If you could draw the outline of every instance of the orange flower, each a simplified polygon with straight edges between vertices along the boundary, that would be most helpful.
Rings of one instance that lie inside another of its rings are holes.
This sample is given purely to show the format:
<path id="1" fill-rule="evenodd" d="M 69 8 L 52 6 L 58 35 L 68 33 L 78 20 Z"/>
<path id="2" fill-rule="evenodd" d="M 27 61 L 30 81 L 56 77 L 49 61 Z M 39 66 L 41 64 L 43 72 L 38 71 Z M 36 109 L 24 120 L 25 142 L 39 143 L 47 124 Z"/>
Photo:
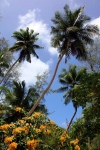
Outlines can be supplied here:
<path id="1" fill-rule="evenodd" d="M 26 123 L 26 121 L 22 120 L 18 120 L 18 122 L 22 124 Z"/>
<path id="2" fill-rule="evenodd" d="M 22 108 L 18 107 L 16 107 L 15 110 L 17 112 L 19 112 L 23 110 Z"/>
<path id="3" fill-rule="evenodd" d="M 74 141 L 70 141 L 70 144 L 74 144 L 75 141 L 73 140 Z"/>
<path id="4" fill-rule="evenodd" d="M 34 148 L 38 145 L 38 141 L 33 139 L 34 140 L 31 140 L 27 141 L 28 149 L 30 150 L 34 150 Z"/>
<path id="5" fill-rule="evenodd" d="M 77 138 L 74 143 L 74 145 L 76 145 L 80 142 L 79 141 Z"/>
<path id="6" fill-rule="evenodd" d="M 12 142 L 9 146 L 7 150 L 15 150 L 16 149 L 18 144 L 14 142 Z"/>
<path id="7" fill-rule="evenodd" d="M 51 122 L 49 123 L 54 124 L 54 121 L 52 120 L 49 121 Z"/>
<path id="8" fill-rule="evenodd" d="M 42 131 L 40 129 L 36 129 L 36 132 L 39 133 Z"/>
<path id="9" fill-rule="evenodd" d="M 25 130 L 24 128 L 20 127 L 13 129 L 12 134 L 18 134 Z"/>
<path id="10" fill-rule="evenodd" d="M 72 144 L 77 145 L 79 141 L 78 139 L 74 140 L 69 143 Z"/>
<path id="11" fill-rule="evenodd" d="M 11 126 L 7 124 L 3 124 L 5 125 L 0 126 L 0 129 L 5 130 L 9 130 L 7 129 Z"/>
<path id="12" fill-rule="evenodd" d="M 48 134 L 48 136 L 51 132 L 51 131 L 47 129 L 47 130 L 44 131 L 44 134 Z"/>
<path id="13" fill-rule="evenodd" d="M 75 147 L 75 150 L 80 150 L 80 148 L 77 144 Z"/>
<path id="14" fill-rule="evenodd" d="M 9 124 L 10 127 L 14 127 L 16 126 L 12 123 L 13 124 Z"/>
<path id="15" fill-rule="evenodd" d="M 40 112 L 35 112 L 33 115 L 34 118 L 38 118 L 41 114 Z"/>
<path id="16" fill-rule="evenodd" d="M 65 142 L 66 138 L 62 136 L 61 135 L 60 140 L 63 142 Z"/>
<path id="17" fill-rule="evenodd" d="M 45 129 L 46 128 L 43 124 L 42 126 L 41 124 L 40 129 Z"/>
<path id="18" fill-rule="evenodd" d="M 12 137 L 6 137 L 4 140 L 5 143 L 11 143 L 14 137 L 15 136 L 10 136 Z"/>
<path id="19" fill-rule="evenodd" d="M 24 129 L 25 133 L 28 134 L 29 130 L 27 126 L 25 126 Z"/>

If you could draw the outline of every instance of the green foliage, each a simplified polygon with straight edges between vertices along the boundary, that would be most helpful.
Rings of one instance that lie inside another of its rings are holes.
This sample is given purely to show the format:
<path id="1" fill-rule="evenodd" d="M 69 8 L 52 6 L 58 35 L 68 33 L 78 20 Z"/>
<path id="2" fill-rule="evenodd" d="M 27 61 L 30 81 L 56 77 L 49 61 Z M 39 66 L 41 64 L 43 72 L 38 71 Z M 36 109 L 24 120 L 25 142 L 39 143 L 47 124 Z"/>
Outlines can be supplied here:
<path id="1" fill-rule="evenodd" d="M 27 30 L 21 29 L 19 30 L 21 31 L 16 31 L 14 32 L 12 37 L 16 39 L 16 41 L 13 46 L 9 49 L 11 52 L 20 51 L 19 60 L 20 63 L 21 61 L 26 59 L 27 61 L 31 63 L 31 54 L 38 58 L 39 58 L 35 51 L 35 49 L 39 49 L 43 47 L 39 47 L 41 46 L 35 44 L 35 42 L 39 39 L 36 37 L 40 34 L 38 33 L 34 33 L 34 30 L 29 30 L 28 26 L 26 29 Z"/>
<path id="2" fill-rule="evenodd" d="M 25 109 L 26 111 L 30 111 L 29 110 L 35 102 L 39 96 L 39 95 L 34 87 L 29 87 L 29 89 L 26 88 L 25 81 L 19 82 L 13 81 L 13 85 L 12 90 L 10 90 L 7 88 L 3 86 L 0 87 L 0 88 L 3 92 L 5 94 L 5 98 L 2 104 L 4 110 L 4 114 L 3 112 L 2 116 L 6 122 L 10 122 L 18 120 L 18 118 L 24 116 L 24 114 L 23 113 L 19 115 L 18 113 L 14 112 L 14 108 L 17 107 L 21 107 Z M 42 103 L 40 104 L 39 104 L 36 110 L 41 112 L 45 114 L 47 114 L 47 110 L 48 111 L 43 103 Z"/>
<path id="3" fill-rule="evenodd" d="M 64 9 L 64 13 L 59 13 L 61 12 L 57 11 L 55 13 L 54 19 L 53 17 L 52 21 L 54 25 L 55 26 L 51 26 L 51 33 L 53 36 L 51 40 L 51 43 L 53 47 L 58 48 L 58 51 L 61 56 L 64 52 L 65 51 L 66 56 L 66 60 L 71 54 L 73 55 L 77 57 L 75 58 L 82 59 L 86 59 L 87 51 L 86 53 L 85 45 L 90 44 L 90 45 L 94 43 L 93 42 L 92 35 L 95 34 L 99 34 L 99 30 L 97 26 L 95 25 L 89 25 L 88 26 L 87 22 L 90 21 L 90 17 L 86 16 L 85 14 L 81 14 L 80 18 L 78 19 L 76 23 L 75 23 L 76 19 L 78 17 L 81 8 L 76 9 L 75 11 L 71 11 L 68 5 L 65 5 Z M 67 43 L 68 45 L 68 50 L 67 47 Z M 75 24 L 74 26 L 74 22 Z M 85 25 L 86 23 L 87 25 Z"/>
<path id="4" fill-rule="evenodd" d="M 97 102 L 98 104 L 98 101 L 100 97 L 100 91 L 99 93 L 100 89 L 100 72 L 93 72 L 85 74 L 85 76 L 80 80 L 80 84 L 76 87 L 73 89 L 75 97 L 75 100 L 79 101 L 79 105 L 84 107 L 88 104 L 86 103 L 92 103 L 94 106 Z"/>
<path id="5" fill-rule="evenodd" d="M 81 79 L 78 86 L 74 88 L 73 92 L 75 97 L 74 98 L 78 101 L 79 105 L 83 107 L 83 117 L 77 120 L 72 126 L 70 132 L 71 137 L 75 138 L 73 137 L 76 135 L 80 140 L 80 146 L 82 150 L 84 150 L 84 147 L 90 148 L 92 142 L 96 135 L 96 134 L 98 135 L 100 131 L 100 72 L 92 72 L 84 75 Z M 97 146 L 96 147 L 97 149 Z"/>
<path id="6" fill-rule="evenodd" d="M 81 78 L 83 78 L 81 77 L 85 75 L 86 71 L 86 70 L 85 68 L 77 69 L 79 68 L 75 65 L 71 66 L 70 66 L 68 70 L 68 72 L 66 69 L 62 69 L 62 73 L 59 75 L 59 81 L 63 86 L 55 91 L 56 92 L 65 92 L 65 95 L 64 93 L 63 97 L 65 100 L 65 102 L 63 103 L 68 104 L 72 99 L 74 106 L 76 101 L 73 100 L 74 96 L 73 88 L 77 87 L 78 83 L 79 84 Z"/>
<path id="7" fill-rule="evenodd" d="M 85 67 L 90 71 L 99 71 L 100 69 L 100 37 L 98 37 L 94 39 L 94 44 L 86 47 L 87 51 L 87 58 L 85 62 L 84 63 Z"/>
<path id="8" fill-rule="evenodd" d="M 100 148 L 100 134 L 97 134 L 99 135 L 95 135 L 97 136 L 92 140 L 90 148 L 90 150 L 99 150 Z"/>

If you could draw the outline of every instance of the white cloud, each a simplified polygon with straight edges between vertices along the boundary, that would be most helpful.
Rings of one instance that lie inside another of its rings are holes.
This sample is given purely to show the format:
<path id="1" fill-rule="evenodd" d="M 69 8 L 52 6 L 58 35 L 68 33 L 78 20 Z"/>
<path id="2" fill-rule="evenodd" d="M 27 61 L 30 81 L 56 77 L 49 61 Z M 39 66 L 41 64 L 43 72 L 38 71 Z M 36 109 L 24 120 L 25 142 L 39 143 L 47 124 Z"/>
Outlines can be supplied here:
<path id="1" fill-rule="evenodd" d="M 34 84 L 36 80 L 36 76 L 39 72 L 39 74 L 44 74 L 42 73 L 46 70 L 49 70 L 49 66 L 52 61 L 51 59 L 49 63 L 49 61 L 46 63 L 43 62 L 39 59 L 34 58 L 36 57 L 32 57 L 31 61 L 33 62 L 29 63 L 25 61 L 22 65 L 21 68 L 21 72 L 22 74 L 20 78 L 21 81 L 24 80 L 26 81 L 27 85 Z"/>
<path id="2" fill-rule="evenodd" d="M 46 62 L 46 64 L 50 66 L 53 64 L 53 60 L 51 59 Z"/>
<path id="3" fill-rule="evenodd" d="M 50 33 L 50 29 L 46 23 L 45 24 L 43 20 L 38 20 L 40 11 L 39 9 L 35 9 L 33 10 L 29 10 L 28 13 L 27 13 L 24 15 L 23 16 L 21 15 L 18 16 L 19 20 L 19 25 L 18 29 L 23 28 L 30 27 L 28 28 L 32 29 L 37 33 L 39 33 L 39 41 L 43 42 L 41 43 L 44 44 L 45 49 L 49 51 L 48 52 L 52 55 L 56 55 L 58 54 L 56 49 L 51 47 L 50 44 L 51 38 Z"/>
<path id="4" fill-rule="evenodd" d="M 94 19 L 89 23 L 91 24 L 98 25 L 99 29 L 100 27 L 100 17 L 99 17 L 95 19 Z"/>

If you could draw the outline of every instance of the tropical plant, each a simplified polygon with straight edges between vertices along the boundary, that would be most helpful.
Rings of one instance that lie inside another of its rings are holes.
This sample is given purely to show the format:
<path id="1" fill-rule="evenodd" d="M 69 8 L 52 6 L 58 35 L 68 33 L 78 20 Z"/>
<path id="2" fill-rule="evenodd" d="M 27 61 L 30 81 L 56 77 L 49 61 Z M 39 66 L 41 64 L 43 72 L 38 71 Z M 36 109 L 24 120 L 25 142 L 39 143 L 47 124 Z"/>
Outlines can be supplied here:
<path id="1" fill-rule="evenodd" d="M 90 22 L 90 17 L 89 17 L 82 13 L 79 17 L 79 15 L 82 9 L 81 8 L 77 9 L 76 10 L 72 12 L 67 5 L 64 8 L 65 13 L 63 14 L 57 11 L 55 14 L 55 16 L 52 20 L 52 21 L 54 24 L 54 26 L 51 26 L 51 33 L 53 36 L 51 40 L 51 44 L 53 47 L 58 49 L 59 57 L 58 62 L 57 62 L 53 76 L 48 86 L 37 101 L 30 111 L 28 115 L 32 115 L 31 114 L 37 106 L 46 93 L 49 89 L 56 75 L 56 73 L 58 69 L 58 67 L 64 55 L 66 55 L 66 58 L 68 58 L 71 54 L 75 56 L 76 56 L 76 58 L 80 60 L 81 59 L 85 59 L 86 57 L 86 52 L 85 45 L 89 44 L 93 44 L 93 35 L 95 34 L 99 34 L 99 30 L 97 26 L 95 25 L 90 25 L 86 24 L 89 20 Z"/>
<path id="2" fill-rule="evenodd" d="M 54 121 L 53 121 L 48 118 L 43 114 L 39 112 L 35 112 L 31 117 L 25 117 L 20 120 L 19 120 L 14 123 L 7 124 L 3 123 L 0 127 L 0 149 L 2 150 L 6 149 L 15 150 L 40 150 L 38 149 L 43 150 L 71 150 L 75 149 L 76 150 L 80 150 L 80 148 L 78 144 L 79 142 L 79 140 L 75 138 L 75 140 L 71 139 L 65 131 L 66 130 L 62 128 L 55 124 Z"/>
<path id="3" fill-rule="evenodd" d="M 90 148 L 90 150 L 99 150 L 100 148 L 100 134 L 97 134 L 99 135 L 95 135 L 97 136 L 92 140 Z"/>
<path id="4" fill-rule="evenodd" d="M 69 130 L 70 126 L 71 125 L 74 118 L 77 112 L 78 102 L 78 101 L 74 99 L 73 100 L 74 96 L 73 88 L 79 84 L 79 82 L 83 75 L 85 75 L 86 71 L 86 69 L 84 68 L 78 69 L 78 67 L 74 65 L 75 66 L 70 66 L 68 72 L 66 69 L 62 69 L 62 72 L 59 76 L 59 81 L 63 86 L 53 92 L 65 92 L 65 95 L 64 93 L 63 98 L 66 100 L 64 101 L 65 105 L 66 105 L 70 103 L 71 100 L 72 102 L 75 110 L 74 114 L 71 119 L 69 124 L 67 128 L 67 132 Z"/>
<path id="5" fill-rule="evenodd" d="M 39 96 L 39 95 L 36 90 L 37 89 L 33 87 L 33 86 L 28 89 L 26 87 L 25 81 L 19 82 L 13 81 L 13 85 L 12 90 L 7 88 L 3 86 L 0 87 L 0 89 L 4 92 L 5 96 L 4 102 L 3 100 L 2 103 L 3 103 L 5 107 L 6 105 L 5 110 L 5 116 L 4 114 L 2 115 L 6 117 L 4 117 L 6 121 L 7 121 L 7 120 L 11 122 L 12 121 L 14 121 L 18 119 L 19 115 L 16 115 L 16 113 L 14 110 L 16 106 L 17 107 L 20 107 L 25 109 L 23 110 L 29 111 L 29 110 L 35 102 Z M 39 111 L 45 114 L 48 114 L 47 110 L 44 104 L 41 102 L 39 106 L 37 107 L 36 111 Z M 13 112 L 14 111 L 14 114 Z M 20 115 L 21 117 L 21 114 Z"/>
<path id="6" fill-rule="evenodd" d="M 20 31 L 16 31 L 14 32 L 12 37 L 16 39 L 17 40 L 14 44 L 9 50 L 12 52 L 16 52 L 20 51 L 19 57 L 18 58 L 15 62 L 7 72 L 0 82 L 0 85 L 13 67 L 14 66 L 15 66 L 17 62 L 21 62 L 25 60 L 25 59 L 29 62 L 31 63 L 31 55 L 36 56 L 34 57 L 39 58 L 35 51 L 35 49 L 39 49 L 43 47 L 39 47 L 41 46 L 35 44 L 35 42 L 38 40 L 37 35 L 40 33 L 34 33 L 34 30 L 29 30 L 28 26 L 26 29 L 27 30 L 20 29 Z"/>
<path id="7" fill-rule="evenodd" d="M 96 37 L 94 40 L 94 44 L 89 46 L 87 46 L 87 59 L 85 63 L 84 62 L 84 66 L 86 66 L 89 71 L 100 71 L 100 37 Z"/>
<path id="8" fill-rule="evenodd" d="M 79 105 L 82 106 L 84 106 L 84 108 L 82 112 L 82 117 L 75 121 L 77 122 L 73 123 L 71 127 L 69 132 L 71 132 L 70 136 L 74 138 L 74 134 L 76 137 L 80 139 L 80 146 L 82 150 L 86 149 L 85 146 L 87 147 L 87 146 L 92 149 L 94 148 L 95 150 L 96 148 L 98 149 L 99 142 L 97 140 L 97 145 L 96 142 L 95 144 L 96 140 L 93 140 L 100 132 L 100 71 L 96 72 L 94 72 L 86 73 L 80 80 L 79 85 L 73 88 L 74 96 L 73 100 L 77 100 Z M 93 143 L 91 142 L 93 141 Z"/>

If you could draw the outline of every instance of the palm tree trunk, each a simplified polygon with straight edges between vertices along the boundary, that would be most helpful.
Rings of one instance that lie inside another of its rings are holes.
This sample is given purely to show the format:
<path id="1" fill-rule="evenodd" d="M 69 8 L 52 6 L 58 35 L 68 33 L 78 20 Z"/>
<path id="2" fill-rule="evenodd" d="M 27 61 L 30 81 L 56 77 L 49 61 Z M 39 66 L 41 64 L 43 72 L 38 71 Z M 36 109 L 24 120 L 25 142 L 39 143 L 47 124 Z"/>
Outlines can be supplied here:
<path id="1" fill-rule="evenodd" d="M 61 61 L 65 53 L 63 53 L 63 54 L 59 59 L 56 65 L 56 67 L 52 78 L 48 86 L 39 98 L 29 112 L 28 115 L 29 117 L 31 115 L 37 106 L 43 98 L 45 94 L 46 94 L 50 87 L 53 82 L 57 72 L 59 64 Z"/>
<path id="2" fill-rule="evenodd" d="M 76 106 L 74 114 L 71 119 L 66 130 L 67 133 L 69 129 L 71 124 L 72 124 L 72 122 L 77 112 L 77 108 Z"/>
<path id="3" fill-rule="evenodd" d="M 0 82 L 0 85 L 4 80 L 5 78 L 11 70 L 19 60 L 21 58 L 18 58 L 15 62 L 10 68 L 4 76 Z"/>

